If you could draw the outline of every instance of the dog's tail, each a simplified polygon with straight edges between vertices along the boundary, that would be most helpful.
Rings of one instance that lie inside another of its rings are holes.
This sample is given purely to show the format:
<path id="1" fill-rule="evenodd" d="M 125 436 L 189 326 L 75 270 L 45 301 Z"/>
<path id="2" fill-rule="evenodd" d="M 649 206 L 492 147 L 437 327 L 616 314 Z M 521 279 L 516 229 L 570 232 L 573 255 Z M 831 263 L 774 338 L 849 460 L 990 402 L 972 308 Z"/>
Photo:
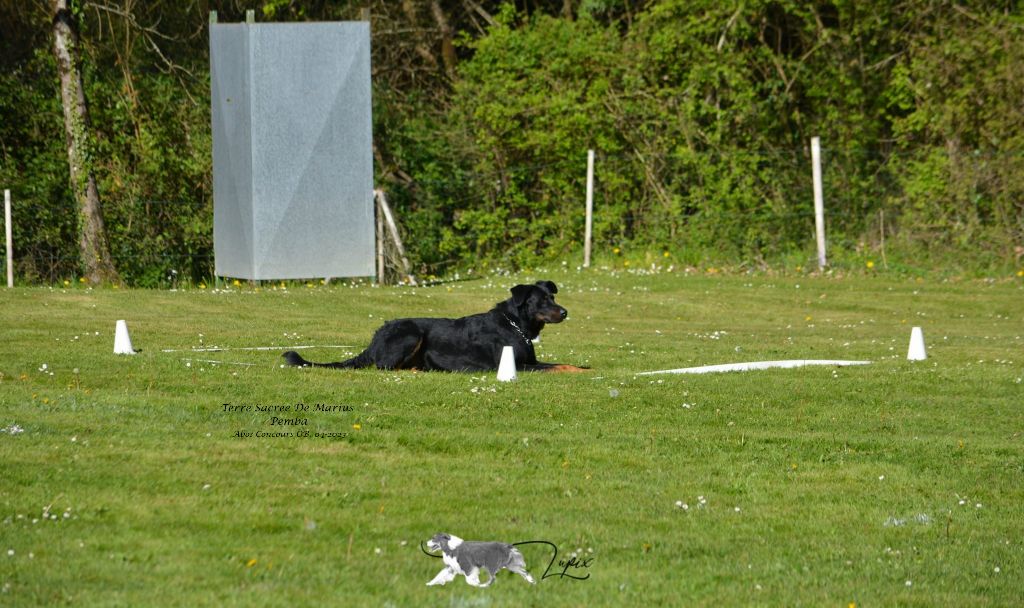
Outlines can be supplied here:
<path id="1" fill-rule="evenodd" d="M 282 356 L 288 365 L 300 367 L 317 367 L 341 369 L 353 369 L 367 367 L 373 364 L 365 351 L 359 355 L 350 359 L 341 362 L 321 363 L 307 361 L 295 351 L 286 351 Z"/>
<path id="2" fill-rule="evenodd" d="M 509 558 L 509 567 L 513 566 L 517 568 L 521 568 L 525 569 L 526 565 L 525 563 L 525 559 L 521 552 L 517 549 L 514 546 L 510 545 Z"/>

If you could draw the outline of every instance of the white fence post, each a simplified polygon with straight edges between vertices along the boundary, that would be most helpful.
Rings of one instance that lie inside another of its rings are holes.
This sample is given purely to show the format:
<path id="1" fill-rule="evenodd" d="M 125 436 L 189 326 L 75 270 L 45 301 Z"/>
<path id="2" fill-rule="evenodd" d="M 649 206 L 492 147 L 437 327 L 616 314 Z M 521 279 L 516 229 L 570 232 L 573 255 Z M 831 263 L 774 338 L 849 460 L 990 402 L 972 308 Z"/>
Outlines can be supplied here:
<path id="1" fill-rule="evenodd" d="M 815 216 L 815 225 L 818 265 L 820 270 L 824 269 L 827 264 L 826 257 L 826 247 L 824 217 L 823 196 L 822 178 L 820 156 L 820 138 L 815 136 L 811 140 L 812 173 Z"/>
<path id="2" fill-rule="evenodd" d="M 592 225 L 593 215 L 593 189 L 594 167 L 594 149 L 588 150 L 586 193 L 586 212 L 583 267 L 587 269 L 590 265 L 591 259 Z"/>
<path id="3" fill-rule="evenodd" d="M 11 197 L 9 189 L 4 189 L 4 209 L 5 225 L 6 247 L 6 258 L 7 284 L 8 288 L 12 288 L 14 284 L 13 279 L 13 251 L 12 228 Z"/>

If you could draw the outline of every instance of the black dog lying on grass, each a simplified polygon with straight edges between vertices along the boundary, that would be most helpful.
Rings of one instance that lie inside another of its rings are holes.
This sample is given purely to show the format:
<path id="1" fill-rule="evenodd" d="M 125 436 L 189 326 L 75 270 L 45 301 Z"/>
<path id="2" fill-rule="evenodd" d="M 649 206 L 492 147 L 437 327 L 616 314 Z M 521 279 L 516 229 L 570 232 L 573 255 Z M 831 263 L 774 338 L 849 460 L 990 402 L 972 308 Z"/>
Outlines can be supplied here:
<path id="1" fill-rule="evenodd" d="M 385 370 L 404 369 L 456 371 L 468 372 L 497 370 L 503 347 L 509 345 L 513 346 L 516 368 L 521 371 L 543 371 L 576 372 L 585 370 L 576 366 L 538 362 L 532 342 L 547 323 L 560 323 L 567 317 L 568 311 L 554 302 L 557 286 L 552 281 L 539 281 L 533 285 L 517 285 L 511 289 L 512 297 L 498 304 L 488 312 L 455 319 L 435 318 L 414 318 L 389 321 L 376 331 L 367 349 L 352 359 L 331 363 L 315 363 L 307 361 L 294 351 L 285 352 L 283 356 L 290 365 L 349 369 L 375 366 Z"/>

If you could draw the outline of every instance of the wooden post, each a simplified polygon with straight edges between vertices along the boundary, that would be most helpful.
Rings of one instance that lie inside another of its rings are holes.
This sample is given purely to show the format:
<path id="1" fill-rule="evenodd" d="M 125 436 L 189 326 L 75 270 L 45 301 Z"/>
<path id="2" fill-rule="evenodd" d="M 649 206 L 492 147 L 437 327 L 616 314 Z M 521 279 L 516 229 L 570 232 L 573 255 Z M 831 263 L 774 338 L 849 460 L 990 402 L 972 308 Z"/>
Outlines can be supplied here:
<path id="1" fill-rule="evenodd" d="M 879 209 L 880 223 L 880 237 L 881 255 L 884 269 L 888 269 L 887 264 L 885 246 L 885 230 L 884 209 Z"/>
<path id="2" fill-rule="evenodd" d="M 593 206 L 593 189 L 594 167 L 594 149 L 588 150 L 586 193 L 586 212 L 585 227 L 584 250 L 584 260 L 583 267 L 588 268 L 591 263 Z"/>
<path id="3" fill-rule="evenodd" d="M 4 189 L 4 211 L 5 225 L 6 247 L 6 260 L 7 282 L 8 289 L 14 286 L 13 280 L 13 252 L 12 229 L 11 197 L 9 189 Z"/>
<path id="4" fill-rule="evenodd" d="M 375 203 L 376 229 L 377 265 L 377 283 L 383 285 L 385 280 L 384 223 L 383 212 L 380 203 L 380 191 L 375 191 L 374 196 Z"/>
<path id="5" fill-rule="evenodd" d="M 408 260 L 402 243 L 399 235 L 397 227 L 383 191 L 378 189 L 376 192 L 377 199 L 384 216 L 384 219 L 388 227 L 397 250 L 407 279 L 412 285 L 416 285 L 416 281 L 411 272 L 411 266 Z"/>
<path id="6" fill-rule="evenodd" d="M 819 270 L 823 270 L 827 264 L 826 253 L 822 179 L 820 156 L 820 137 L 812 137 L 811 142 L 812 171 L 815 219 L 815 226 L 818 264 Z"/>

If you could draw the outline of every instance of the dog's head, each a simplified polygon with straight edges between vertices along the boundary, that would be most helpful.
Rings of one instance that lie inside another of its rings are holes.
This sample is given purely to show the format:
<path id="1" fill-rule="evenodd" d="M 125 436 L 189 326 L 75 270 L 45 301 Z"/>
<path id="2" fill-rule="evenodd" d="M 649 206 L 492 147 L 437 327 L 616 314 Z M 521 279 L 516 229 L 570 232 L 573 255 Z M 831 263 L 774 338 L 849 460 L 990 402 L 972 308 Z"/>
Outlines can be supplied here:
<path id="1" fill-rule="evenodd" d="M 559 323 L 567 317 L 568 311 L 554 302 L 554 296 L 557 292 L 557 286 L 552 281 L 539 281 L 532 285 L 517 285 L 511 289 L 513 304 L 516 308 L 521 319 L 534 323 Z"/>
<path id="2" fill-rule="evenodd" d="M 427 548 L 433 551 L 441 551 L 447 554 L 457 548 L 464 541 L 460 538 L 446 533 L 436 533 L 426 544 Z"/>

